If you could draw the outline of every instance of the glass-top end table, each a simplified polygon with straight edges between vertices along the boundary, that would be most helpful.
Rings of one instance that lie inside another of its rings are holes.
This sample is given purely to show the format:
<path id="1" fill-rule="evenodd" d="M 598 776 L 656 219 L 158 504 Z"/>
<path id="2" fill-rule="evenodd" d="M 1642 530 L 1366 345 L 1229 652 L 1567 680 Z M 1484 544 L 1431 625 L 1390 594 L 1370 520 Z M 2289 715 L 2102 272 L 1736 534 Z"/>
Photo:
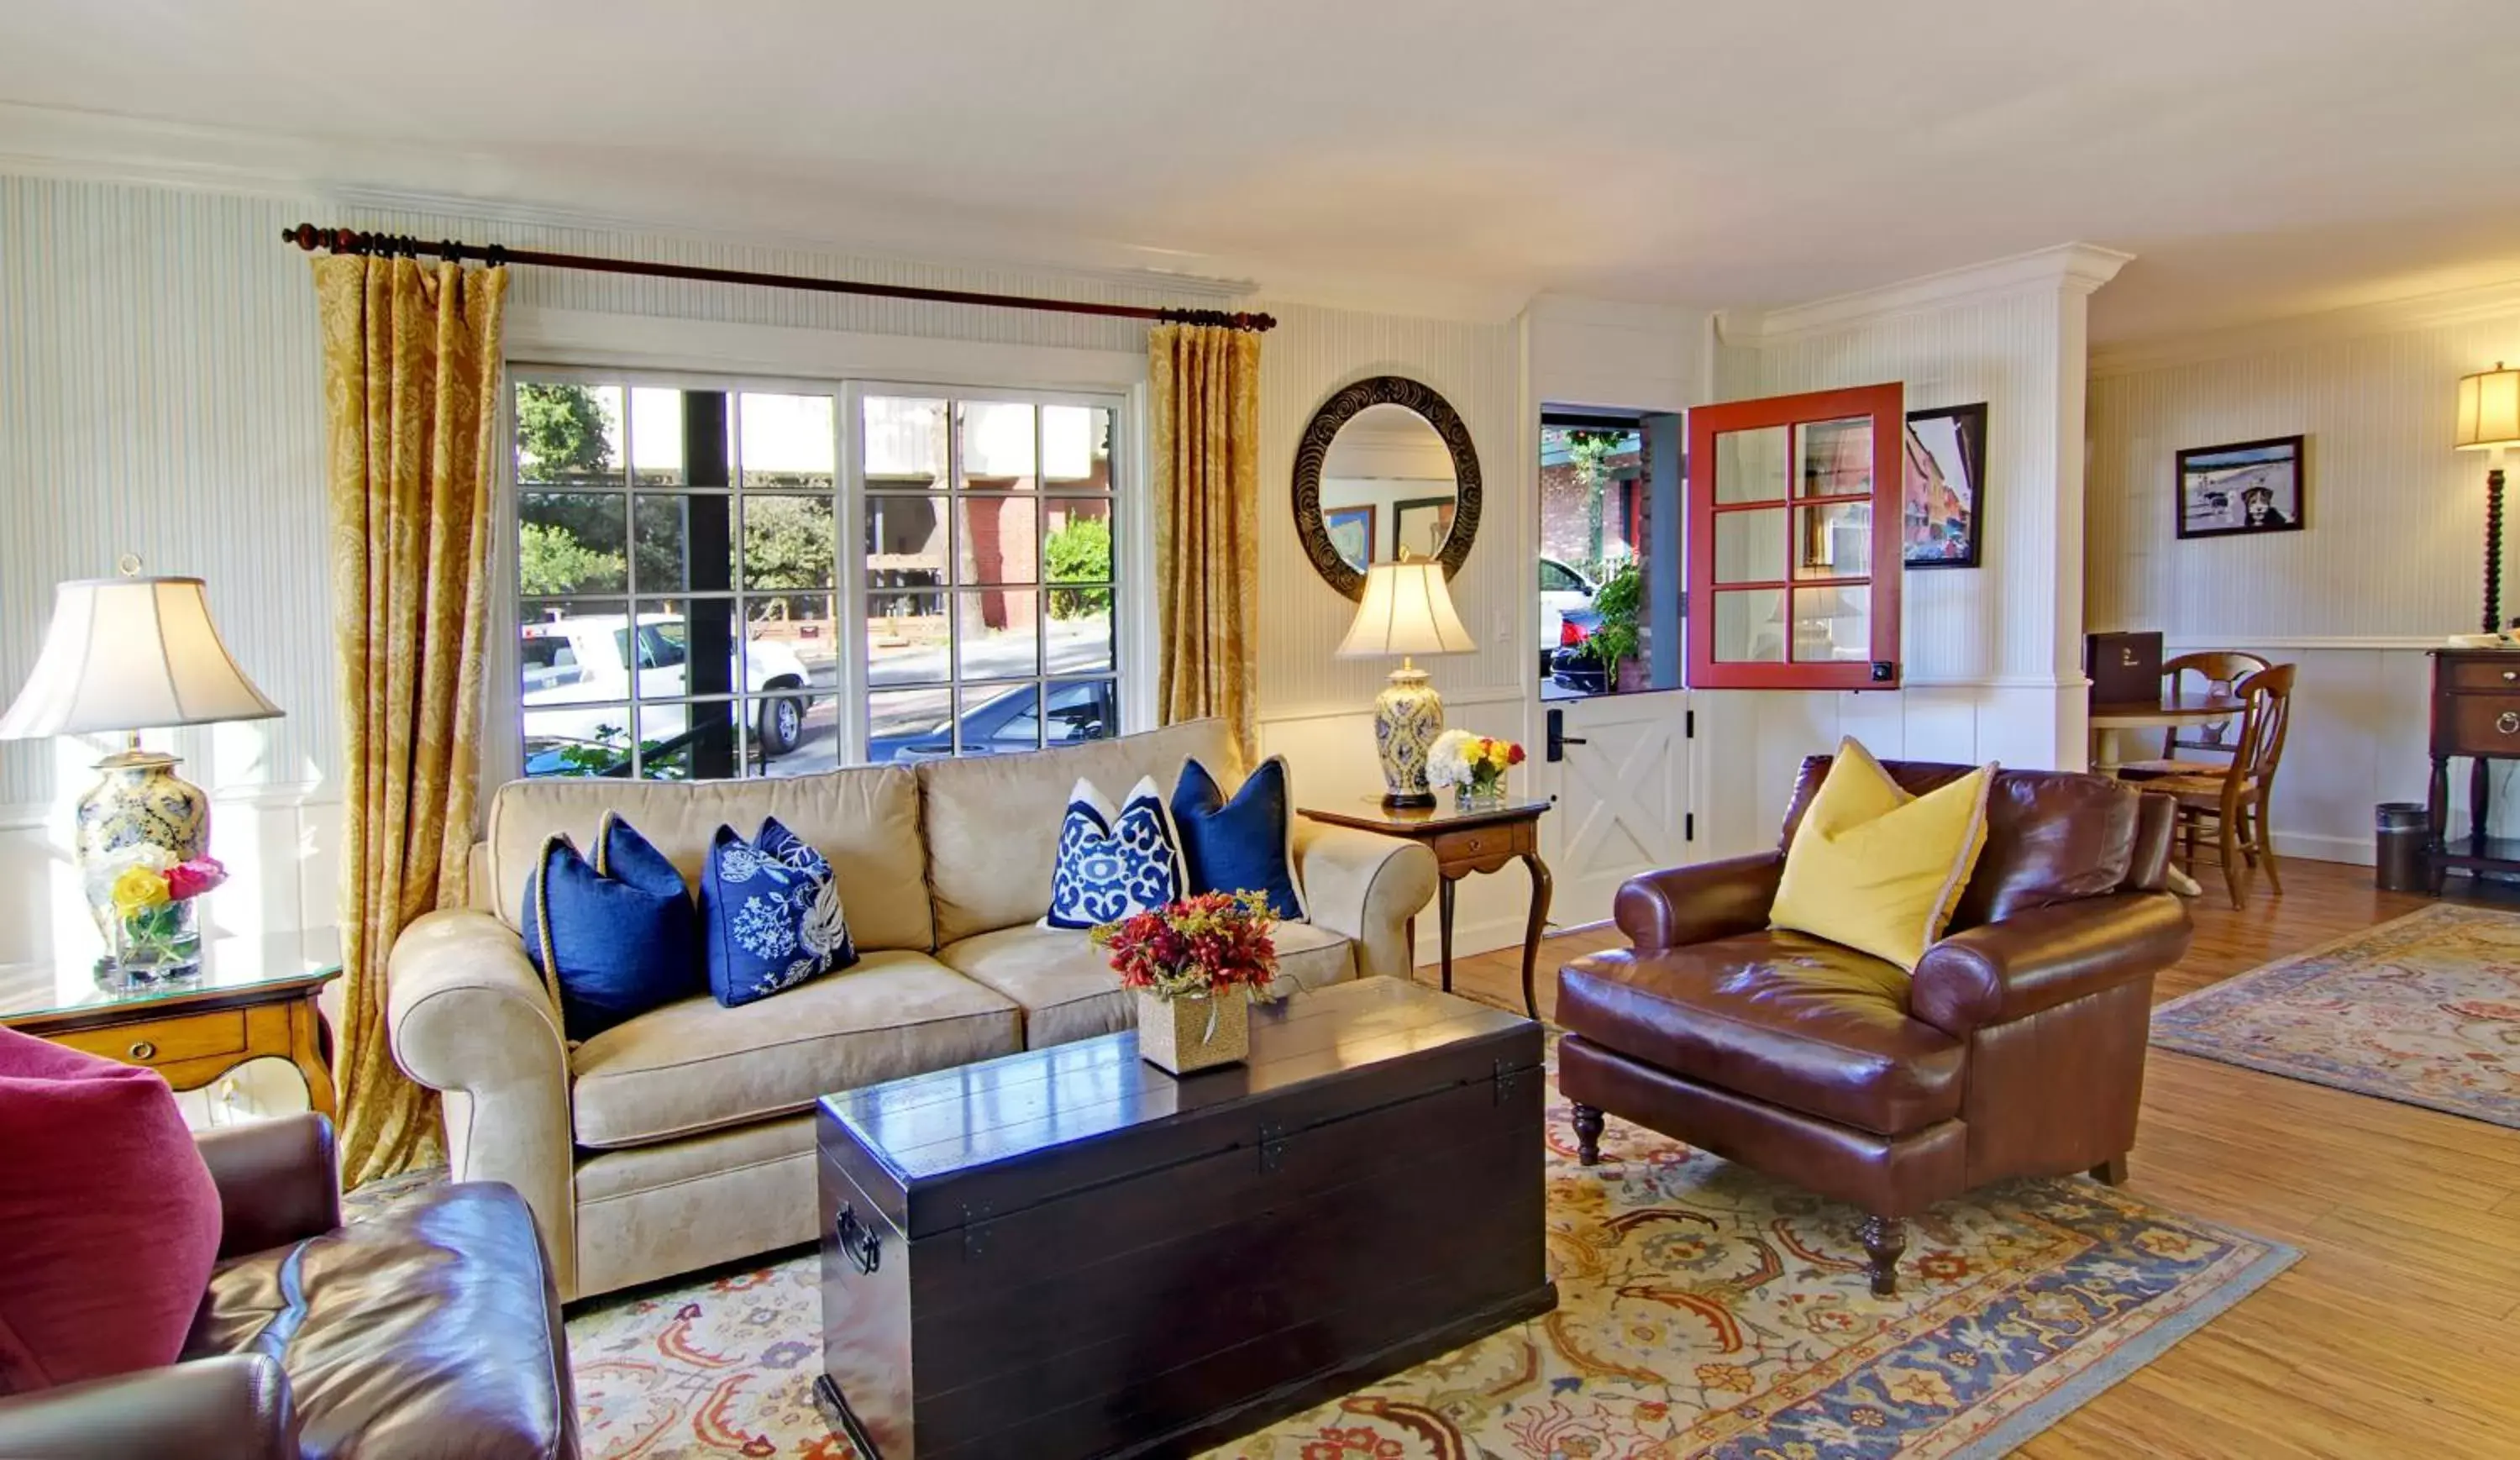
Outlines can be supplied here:
<path id="1" fill-rule="evenodd" d="M 329 1117 L 335 1112 L 325 1030 L 314 1000 L 323 987 L 340 974 L 338 935 L 331 929 L 251 935 L 205 936 L 200 969 L 168 977 L 131 980 L 99 961 L 98 943 L 72 937 L 50 963 L 0 964 L 0 1026 L 121 1062 L 156 1069 L 177 1091 L 203 1087 L 248 1060 L 272 1056 L 292 1062 L 306 1079 L 311 1108 Z"/>

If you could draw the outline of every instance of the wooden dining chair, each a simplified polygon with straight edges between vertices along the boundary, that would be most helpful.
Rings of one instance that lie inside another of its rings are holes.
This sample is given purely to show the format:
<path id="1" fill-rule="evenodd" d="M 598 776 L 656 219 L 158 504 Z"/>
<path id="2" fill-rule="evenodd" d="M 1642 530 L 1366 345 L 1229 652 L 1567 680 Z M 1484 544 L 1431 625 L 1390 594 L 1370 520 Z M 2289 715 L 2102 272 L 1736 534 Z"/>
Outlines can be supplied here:
<path id="1" fill-rule="evenodd" d="M 2166 727 L 2159 757 L 2122 763 L 2116 770 L 2121 779 L 2148 780 L 2171 775 L 2223 775 L 2234 757 L 2238 742 L 2229 736 L 2230 722 L 2221 721 L 2198 725 Z M 2206 651 L 2183 655 L 2166 662 L 2162 670 L 2166 702 L 2174 702 L 2187 694 L 2232 694 L 2236 685 L 2248 676 L 2271 667 L 2271 661 L 2240 651 Z"/>
<path id="2" fill-rule="evenodd" d="M 2228 765 L 2148 777 L 2144 789 L 2172 795 L 2178 802 L 2182 863 L 2190 878 L 2195 876 L 2198 843 L 2210 835 L 2218 851 L 2233 909 L 2245 907 L 2243 869 L 2262 869 L 2274 895 L 2282 895 L 2279 870 L 2268 831 L 2272 790 L 2285 745 L 2296 665 L 2272 665 L 2245 676 L 2233 687 L 2240 728 Z"/>

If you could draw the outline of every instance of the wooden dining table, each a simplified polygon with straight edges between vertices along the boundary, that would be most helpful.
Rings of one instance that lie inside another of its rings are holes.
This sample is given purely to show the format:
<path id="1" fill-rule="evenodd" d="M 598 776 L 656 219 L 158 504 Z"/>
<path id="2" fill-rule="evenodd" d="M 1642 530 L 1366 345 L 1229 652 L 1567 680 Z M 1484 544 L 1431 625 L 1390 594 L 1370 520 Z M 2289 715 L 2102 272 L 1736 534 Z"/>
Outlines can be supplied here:
<path id="1" fill-rule="evenodd" d="M 2121 762 L 2108 758 L 2109 732 L 2186 727 L 2233 721 L 2241 718 L 2243 704 L 2235 695 L 2209 691 L 2177 692 L 2165 686 L 2164 694 L 2152 702 L 2094 702 L 2089 707 L 2090 765 L 2095 773 L 2112 774 Z M 2200 895 L 2200 886 L 2176 865 L 2168 871 L 2169 886 L 2182 896 Z"/>

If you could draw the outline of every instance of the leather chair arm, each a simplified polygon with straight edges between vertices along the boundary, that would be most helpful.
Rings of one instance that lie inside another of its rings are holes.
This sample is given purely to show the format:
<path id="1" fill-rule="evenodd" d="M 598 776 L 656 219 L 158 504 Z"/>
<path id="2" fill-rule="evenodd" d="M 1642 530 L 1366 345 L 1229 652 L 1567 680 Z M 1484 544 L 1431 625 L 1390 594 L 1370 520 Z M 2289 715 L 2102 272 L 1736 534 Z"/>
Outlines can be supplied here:
<path id="1" fill-rule="evenodd" d="M 2192 933 L 2186 912 L 2175 896 L 2157 891 L 2097 897 L 2038 909 L 1953 935 L 1927 950 L 1917 965 L 1909 990 L 1912 1015 L 1956 1035 L 2011 1022 L 2167 968 L 2184 954 Z"/>
<path id="2" fill-rule="evenodd" d="M 1782 852 L 1769 851 L 1652 872 L 1634 877 L 1622 886 L 1614 900 L 1614 920 L 1638 952 L 1649 952 L 1765 930 L 1784 864 Z"/>
<path id="3" fill-rule="evenodd" d="M 287 1380 L 278 1362 L 262 1354 L 235 1354 L 202 1359 L 0 1399 L 0 1454 L 15 1460 L 159 1460 L 175 1455 L 209 1460 L 298 1460 L 298 1429 Z"/>
<path id="4" fill-rule="evenodd" d="M 321 1115 L 307 1114 L 206 1130 L 197 1134 L 197 1144 L 220 1196 L 223 1227 L 218 1256 L 222 1260 L 301 1241 L 341 1225 L 332 1123 Z"/>

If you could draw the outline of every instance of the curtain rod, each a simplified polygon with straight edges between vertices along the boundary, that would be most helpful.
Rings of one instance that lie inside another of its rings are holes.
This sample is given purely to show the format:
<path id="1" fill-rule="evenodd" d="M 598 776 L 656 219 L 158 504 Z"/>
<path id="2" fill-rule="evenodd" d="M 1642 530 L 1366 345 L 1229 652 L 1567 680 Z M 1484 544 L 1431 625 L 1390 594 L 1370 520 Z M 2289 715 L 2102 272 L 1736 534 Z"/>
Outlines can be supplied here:
<path id="1" fill-rule="evenodd" d="M 282 239 L 307 252 L 320 251 L 348 255 L 429 255 L 453 261 L 472 260 L 495 266 L 511 263 L 629 275 L 889 298 L 1092 315 L 1266 332 L 1278 322 L 1267 313 L 1142 306 L 1051 299 L 1032 297 L 870 283 L 662 263 L 442 241 L 430 242 L 408 236 L 377 234 L 342 228 L 321 228 L 303 222 L 282 232 Z"/>

